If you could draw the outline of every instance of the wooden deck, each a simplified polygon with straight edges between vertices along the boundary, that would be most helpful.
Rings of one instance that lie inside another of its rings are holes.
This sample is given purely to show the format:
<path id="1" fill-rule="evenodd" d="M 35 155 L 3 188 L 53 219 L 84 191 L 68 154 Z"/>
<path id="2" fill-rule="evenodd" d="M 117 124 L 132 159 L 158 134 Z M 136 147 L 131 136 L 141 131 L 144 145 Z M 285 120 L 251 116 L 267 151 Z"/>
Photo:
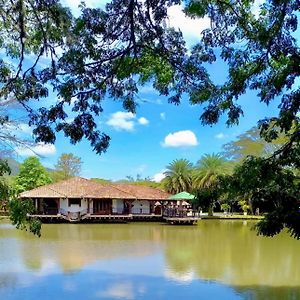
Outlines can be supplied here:
<path id="1" fill-rule="evenodd" d="M 163 218 L 168 224 L 175 225 L 192 225 L 197 224 L 199 218 L 193 217 L 163 217 Z"/>
<path id="2" fill-rule="evenodd" d="M 125 215 L 119 214 L 104 214 L 106 215 L 98 214 L 87 214 L 83 216 L 82 215 L 81 220 L 130 220 L 132 219 L 132 215 L 130 214 Z"/>
<path id="3" fill-rule="evenodd" d="M 60 221 L 73 223 L 86 222 L 117 222 L 140 221 L 164 221 L 169 224 L 174 225 L 191 225 L 196 224 L 199 219 L 198 217 L 188 216 L 167 216 L 151 214 L 89 214 L 83 214 L 77 213 L 63 214 L 59 213 L 60 214 L 39 214 L 27 215 L 31 218 L 36 218 L 46 222 L 58 222 Z"/>
<path id="4" fill-rule="evenodd" d="M 66 221 L 72 223 L 78 223 L 82 221 L 114 221 L 127 221 L 132 220 L 132 215 L 130 214 L 125 215 L 117 214 L 109 214 L 105 215 L 99 214 L 86 214 L 82 215 L 78 213 L 63 214 L 59 213 L 54 215 L 46 214 L 37 214 L 27 215 L 29 216 L 27 217 L 40 219 L 42 221 Z"/>
<path id="5" fill-rule="evenodd" d="M 160 215 L 150 214 L 132 214 L 133 220 L 136 221 L 159 221 L 163 220 L 161 213 Z"/>

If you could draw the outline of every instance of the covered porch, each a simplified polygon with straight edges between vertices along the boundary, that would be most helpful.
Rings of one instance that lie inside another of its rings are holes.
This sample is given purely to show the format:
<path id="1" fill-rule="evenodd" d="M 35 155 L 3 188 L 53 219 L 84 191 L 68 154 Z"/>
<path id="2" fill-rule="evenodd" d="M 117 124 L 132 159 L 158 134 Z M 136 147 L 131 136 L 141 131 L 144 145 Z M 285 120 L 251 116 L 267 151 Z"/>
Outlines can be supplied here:
<path id="1" fill-rule="evenodd" d="M 39 215 L 56 215 L 59 213 L 60 205 L 60 199 L 54 198 L 38 198 L 31 200 L 33 201 L 33 205 L 35 209 L 34 212 L 34 214 Z"/>

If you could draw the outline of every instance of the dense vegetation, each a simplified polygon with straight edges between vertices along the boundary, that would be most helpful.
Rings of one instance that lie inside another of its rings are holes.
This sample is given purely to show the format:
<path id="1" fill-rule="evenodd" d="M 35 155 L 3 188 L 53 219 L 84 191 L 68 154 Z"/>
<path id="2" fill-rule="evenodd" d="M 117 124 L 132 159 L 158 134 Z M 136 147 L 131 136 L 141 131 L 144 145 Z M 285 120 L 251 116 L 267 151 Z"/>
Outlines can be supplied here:
<path id="1" fill-rule="evenodd" d="M 3 102 L 16 101 L 25 108 L 37 142 L 54 143 L 58 132 L 63 132 L 73 144 L 85 137 L 97 153 L 105 152 L 111 138 L 97 129 L 95 119 L 103 111 L 102 101 L 106 96 L 121 101 L 126 111 L 135 112 L 137 92 L 140 86 L 150 82 L 158 93 L 169 97 L 169 102 L 178 105 L 183 94 L 187 94 L 192 104 L 205 106 L 200 122 L 211 125 L 217 122 L 222 114 L 227 114 L 227 125 L 236 125 L 244 110 L 239 102 L 240 96 L 251 90 L 256 91 L 259 100 L 267 105 L 276 98 L 280 102 L 278 115 L 268 119 L 259 120 L 260 137 L 269 142 L 277 139 L 282 135 L 286 136 L 285 144 L 263 157 L 248 157 L 231 175 L 223 178 L 232 187 L 231 191 L 240 189 L 238 193 L 261 202 L 273 202 L 273 208 L 269 215 L 259 227 L 259 232 L 268 235 L 276 234 L 285 224 L 294 236 L 300 237 L 300 215 L 297 210 L 299 185 L 295 172 L 300 168 L 300 125 L 298 115 L 300 107 L 300 91 L 298 82 L 300 74 L 300 52 L 297 38 L 299 0 L 267 0 L 257 8 L 254 0 L 212 1 L 113 0 L 103 9 L 91 9 L 82 4 L 80 16 L 76 17 L 57 0 L 45 0 L 37 1 L 25 0 L 9 1 L 1 0 L 0 5 L 0 49 L 5 55 L 0 61 L 0 97 Z M 187 49 L 181 32 L 167 26 L 168 7 L 177 4 L 183 4 L 186 13 L 194 18 L 209 17 L 212 26 L 203 31 L 199 40 L 191 49 Z M 205 66 L 220 60 L 227 64 L 228 72 L 225 82 L 216 84 Z M 59 99 L 55 104 L 33 109 L 31 101 L 47 99 L 50 89 Z M 0 117 L 0 126 L 5 127 L 10 121 L 8 115 L 4 113 Z M 46 54 L 50 60 L 46 66 L 39 62 Z M 17 142 L 11 135 L 4 135 L 1 139 Z M 68 120 L 68 110 L 76 113 L 75 119 Z M 207 176 L 217 186 L 214 173 Z"/>

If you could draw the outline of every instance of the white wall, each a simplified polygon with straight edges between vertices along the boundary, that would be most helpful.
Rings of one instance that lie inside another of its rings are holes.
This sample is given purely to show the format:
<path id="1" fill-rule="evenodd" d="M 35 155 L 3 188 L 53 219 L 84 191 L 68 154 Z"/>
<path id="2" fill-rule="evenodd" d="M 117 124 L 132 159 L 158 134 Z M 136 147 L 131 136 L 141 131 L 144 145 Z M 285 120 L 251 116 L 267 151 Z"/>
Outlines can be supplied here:
<path id="1" fill-rule="evenodd" d="M 81 199 L 81 206 L 77 205 L 73 205 L 69 206 L 68 203 L 69 203 L 68 199 L 60 199 L 60 208 L 68 212 L 79 212 L 83 210 L 87 209 L 88 205 L 88 200 L 84 199 Z"/>
<path id="2" fill-rule="evenodd" d="M 135 200 L 132 204 L 132 213 L 135 214 L 150 214 L 150 202 L 146 200 Z"/>

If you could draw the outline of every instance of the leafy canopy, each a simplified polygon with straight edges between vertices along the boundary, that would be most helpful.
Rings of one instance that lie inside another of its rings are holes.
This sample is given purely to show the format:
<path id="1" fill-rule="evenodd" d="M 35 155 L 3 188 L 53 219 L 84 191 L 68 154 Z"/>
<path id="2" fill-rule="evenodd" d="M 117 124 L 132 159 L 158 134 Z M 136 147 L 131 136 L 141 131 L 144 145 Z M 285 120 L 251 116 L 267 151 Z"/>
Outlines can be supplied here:
<path id="1" fill-rule="evenodd" d="M 183 93 L 187 93 L 192 104 L 205 104 L 201 119 L 203 124 L 215 124 L 221 115 L 226 112 L 228 125 L 236 124 L 243 111 L 238 101 L 240 96 L 250 89 L 257 91 L 260 100 L 267 104 L 275 98 L 280 97 L 280 112 L 278 116 L 271 119 L 262 120 L 260 124 L 263 133 L 267 139 L 276 138 L 280 129 L 288 133 L 299 109 L 299 89 L 295 81 L 300 76 L 299 65 L 300 61 L 299 48 L 296 38 L 298 0 L 266 0 L 258 11 L 254 10 L 254 0 L 229 1 L 217 0 L 210 1 L 114 0 L 107 4 L 104 10 L 88 8 L 82 3 L 80 16 L 76 18 L 57 0 L 33 1 L 29 0 L 7 1 L 2 0 L 0 12 L 0 46 L 8 56 L 19 62 L 12 66 L 5 60 L 0 61 L 1 98 L 14 97 L 29 111 L 30 124 L 35 127 L 34 133 L 37 141 L 54 142 L 57 131 L 62 131 L 74 144 L 86 136 L 96 152 L 100 153 L 106 150 L 109 144 L 109 137 L 96 129 L 95 117 L 102 112 L 102 101 L 106 96 L 122 102 L 125 109 L 132 112 L 136 110 L 136 98 L 139 86 L 149 82 L 161 94 L 169 97 L 169 102 L 179 104 Z M 195 18 L 210 17 L 211 27 L 202 32 L 200 40 L 188 52 L 181 32 L 169 27 L 167 11 L 169 7 L 178 4 L 184 5 L 186 13 Z M 207 63 L 213 63 L 220 59 L 228 64 L 228 78 L 223 84 L 215 84 L 206 68 Z M 45 106 L 34 112 L 27 100 L 43 98 L 49 96 L 49 88 L 58 96 L 58 102 L 50 107 Z M 76 115 L 73 121 L 68 121 L 66 108 L 70 108 Z M 46 68 L 38 62 L 47 54 L 50 62 Z M 298 124 L 290 139 L 299 143 Z M 36 59 L 30 62 L 25 61 L 30 53 Z M 271 123 L 277 125 L 270 131 L 266 131 Z"/>
<path id="2" fill-rule="evenodd" d="M 192 176 L 193 164 L 189 161 L 186 159 L 176 159 L 166 167 L 166 171 L 164 172 L 165 178 L 163 179 L 163 183 L 165 187 L 166 190 L 171 193 L 177 193 L 185 191 L 191 191 L 192 187 Z"/>
<path id="3" fill-rule="evenodd" d="M 253 168 L 249 173 L 261 170 L 264 174 L 264 166 L 271 161 L 275 171 L 285 176 L 284 169 L 299 168 L 300 156 L 300 125 L 297 115 L 300 109 L 300 91 L 298 82 L 300 74 L 300 52 L 297 38 L 299 0 L 267 0 L 255 11 L 255 0 L 205 0 L 201 1 L 159 0 L 112 0 L 104 10 L 88 8 L 82 3 L 80 16 L 76 18 L 57 0 L 43 0 L 39 1 L 25 0 L 10 1 L 0 0 L 0 48 L 7 54 L 0 62 L 0 99 L 16 99 L 28 110 L 29 124 L 34 127 L 36 141 L 55 142 L 57 132 L 63 132 L 73 144 L 86 137 L 97 154 L 106 151 L 111 138 L 97 129 L 95 118 L 103 112 L 102 100 L 106 97 L 122 102 L 124 109 L 135 113 L 139 87 L 149 82 L 159 94 L 167 96 L 170 103 L 178 105 L 183 94 L 187 94 L 191 103 L 203 105 L 205 109 L 200 117 L 202 124 L 215 124 L 223 113 L 227 114 L 227 125 L 237 124 L 244 111 L 238 99 L 250 89 L 257 93 L 259 100 L 267 105 L 276 98 L 279 102 L 279 115 L 259 121 L 260 134 L 268 142 L 276 139 L 282 133 L 287 135 L 288 141 L 279 149 L 275 151 L 269 160 L 252 159 L 253 164 L 245 163 L 244 167 Z M 199 40 L 191 49 L 187 49 L 181 32 L 169 27 L 167 11 L 169 6 L 182 3 L 187 14 L 195 18 L 209 17 L 211 22 L 211 27 L 203 31 Z M 222 60 L 227 64 L 228 72 L 225 82 L 216 84 L 207 69 L 207 65 Z M 48 96 L 51 89 L 58 100 L 55 104 L 44 106 L 37 110 L 32 109 L 30 100 L 40 100 Z M 283 208 L 280 215 L 283 219 L 275 218 L 264 219 L 271 224 L 272 219 L 277 225 L 294 219 L 287 225 L 291 227 L 295 218 L 285 218 L 289 215 Z M 282 189 L 288 193 L 282 198 L 289 202 L 293 197 L 292 190 L 282 183 Z M 39 63 L 42 57 L 48 55 L 49 63 L 46 67 Z M 270 190 L 263 189 L 267 196 L 272 190 L 273 179 L 267 186 Z M 76 116 L 69 122 L 68 111 Z M 10 63 L 6 58 L 13 59 L 16 63 Z M 294 212 L 295 200 L 290 208 Z M 7 120 L 7 116 L 1 116 L 1 120 Z M 29 54 L 34 60 L 27 60 Z M 261 201 L 266 195 L 260 194 Z"/>
<path id="4" fill-rule="evenodd" d="M 49 175 L 45 169 L 42 165 L 37 157 L 28 157 L 20 166 L 20 171 L 15 180 L 15 187 L 18 192 L 21 192 L 33 189 L 40 186 L 51 183 L 51 179 Z"/>
<path id="5" fill-rule="evenodd" d="M 70 178 L 70 177 L 79 176 L 81 171 L 82 161 L 80 157 L 78 157 L 71 153 L 63 153 L 58 159 L 57 163 L 55 166 L 56 169 L 55 174 L 57 178 L 58 179 L 62 180 Z"/>

